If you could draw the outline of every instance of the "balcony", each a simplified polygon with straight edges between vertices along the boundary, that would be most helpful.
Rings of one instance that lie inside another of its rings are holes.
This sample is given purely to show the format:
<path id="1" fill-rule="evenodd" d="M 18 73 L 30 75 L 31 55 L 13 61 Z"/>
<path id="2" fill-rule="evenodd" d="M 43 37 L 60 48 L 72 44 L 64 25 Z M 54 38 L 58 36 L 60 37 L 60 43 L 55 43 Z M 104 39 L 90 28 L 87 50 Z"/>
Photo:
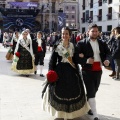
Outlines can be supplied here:
<path id="1" fill-rule="evenodd" d="M 112 18 L 112 13 L 109 13 L 106 15 L 108 20 L 111 20 Z"/>
<path id="2" fill-rule="evenodd" d="M 82 5 L 83 10 L 85 10 L 85 5 Z"/>
<path id="3" fill-rule="evenodd" d="M 89 20 L 93 20 L 93 17 L 91 16 L 90 15 Z"/>
<path id="4" fill-rule="evenodd" d="M 102 21 L 102 16 L 100 15 L 97 16 L 98 20 L 98 21 Z"/>
<path id="5" fill-rule="evenodd" d="M 85 18 L 81 18 L 82 23 L 85 23 Z"/>

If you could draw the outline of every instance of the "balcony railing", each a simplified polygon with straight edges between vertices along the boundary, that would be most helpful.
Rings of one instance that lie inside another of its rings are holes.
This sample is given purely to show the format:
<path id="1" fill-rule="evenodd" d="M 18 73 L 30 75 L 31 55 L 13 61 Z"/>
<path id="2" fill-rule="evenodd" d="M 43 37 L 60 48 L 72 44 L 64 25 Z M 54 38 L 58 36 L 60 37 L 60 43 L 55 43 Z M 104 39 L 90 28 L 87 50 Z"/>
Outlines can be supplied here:
<path id="1" fill-rule="evenodd" d="M 111 20 L 112 18 L 112 13 L 109 13 L 106 15 L 108 20 Z"/>
<path id="2" fill-rule="evenodd" d="M 85 23 L 85 18 L 81 18 L 82 23 Z"/>
<path id="3" fill-rule="evenodd" d="M 83 10 L 85 10 L 85 5 L 82 5 Z"/>
<path id="4" fill-rule="evenodd" d="M 100 15 L 97 16 L 98 20 L 98 21 L 102 21 L 102 16 Z"/>

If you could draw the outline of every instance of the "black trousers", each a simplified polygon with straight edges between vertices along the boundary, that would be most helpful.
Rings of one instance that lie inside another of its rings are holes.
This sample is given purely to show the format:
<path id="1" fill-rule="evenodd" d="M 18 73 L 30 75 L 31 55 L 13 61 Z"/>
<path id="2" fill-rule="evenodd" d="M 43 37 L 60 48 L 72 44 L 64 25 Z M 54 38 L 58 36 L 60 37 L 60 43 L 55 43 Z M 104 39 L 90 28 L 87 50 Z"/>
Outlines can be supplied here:
<path id="1" fill-rule="evenodd" d="M 39 65 L 37 64 L 41 65 L 44 65 L 44 52 L 42 51 L 40 52 L 38 52 L 35 56 L 35 65 Z"/>
<path id="2" fill-rule="evenodd" d="M 119 78 L 120 68 L 120 59 L 115 59 L 116 69 L 116 78 Z"/>
<path id="3" fill-rule="evenodd" d="M 82 70 L 83 80 L 84 81 L 87 93 L 87 98 L 94 98 L 96 95 L 96 91 L 97 93 L 101 80 L 102 70 L 100 71 L 96 71 Z"/>

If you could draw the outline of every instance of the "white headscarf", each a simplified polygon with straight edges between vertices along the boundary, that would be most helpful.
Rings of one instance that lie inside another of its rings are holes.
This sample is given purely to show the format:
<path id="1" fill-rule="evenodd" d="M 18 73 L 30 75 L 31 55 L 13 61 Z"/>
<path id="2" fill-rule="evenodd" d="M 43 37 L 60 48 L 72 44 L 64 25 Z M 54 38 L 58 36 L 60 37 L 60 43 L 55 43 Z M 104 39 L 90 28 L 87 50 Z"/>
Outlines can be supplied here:
<path id="1" fill-rule="evenodd" d="M 19 38 L 20 34 L 19 32 L 18 34 L 18 38 L 17 40 L 16 35 L 14 31 L 11 42 L 12 46 L 13 44 L 13 40 L 15 40 L 17 42 Z"/>
<path id="2" fill-rule="evenodd" d="M 30 53 L 33 58 L 33 54 L 32 41 L 30 35 L 25 29 L 21 34 L 17 42 L 16 49 L 15 47 L 15 52 L 19 51 L 18 50 L 19 44 L 23 43 L 23 47 L 27 48 L 27 49 Z M 29 49 L 26 45 L 25 47 L 26 44 L 24 44 L 25 42 L 23 38 L 23 33 L 26 33 L 24 32 L 28 33 L 26 43 L 30 44 L 30 48 Z"/>

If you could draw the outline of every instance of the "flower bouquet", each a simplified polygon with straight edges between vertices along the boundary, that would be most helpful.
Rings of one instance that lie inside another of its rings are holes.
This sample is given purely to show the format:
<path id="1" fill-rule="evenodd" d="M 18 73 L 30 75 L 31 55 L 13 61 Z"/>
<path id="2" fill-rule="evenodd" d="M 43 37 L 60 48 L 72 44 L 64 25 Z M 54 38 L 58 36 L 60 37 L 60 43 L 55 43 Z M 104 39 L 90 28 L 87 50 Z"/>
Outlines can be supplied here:
<path id="1" fill-rule="evenodd" d="M 15 55 L 18 57 L 20 57 L 20 52 L 16 52 Z"/>
<path id="2" fill-rule="evenodd" d="M 48 71 L 48 72 L 46 76 L 47 78 L 47 82 L 46 80 L 45 85 L 42 92 L 42 99 L 43 97 L 48 85 L 56 82 L 58 78 L 58 76 L 56 72 L 52 70 Z"/>
<path id="3" fill-rule="evenodd" d="M 13 61 L 16 62 L 18 61 L 20 56 L 20 52 L 16 52 L 14 56 L 14 57 Z"/>
<path id="4" fill-rule="evenodd" d="M 51 70 L 47 73 L 46 77 L 47 75 L 47 79 L 48 83 L 53 83 L 57 81 L 58 77 L 57 73 L 55 71 Z"/>

